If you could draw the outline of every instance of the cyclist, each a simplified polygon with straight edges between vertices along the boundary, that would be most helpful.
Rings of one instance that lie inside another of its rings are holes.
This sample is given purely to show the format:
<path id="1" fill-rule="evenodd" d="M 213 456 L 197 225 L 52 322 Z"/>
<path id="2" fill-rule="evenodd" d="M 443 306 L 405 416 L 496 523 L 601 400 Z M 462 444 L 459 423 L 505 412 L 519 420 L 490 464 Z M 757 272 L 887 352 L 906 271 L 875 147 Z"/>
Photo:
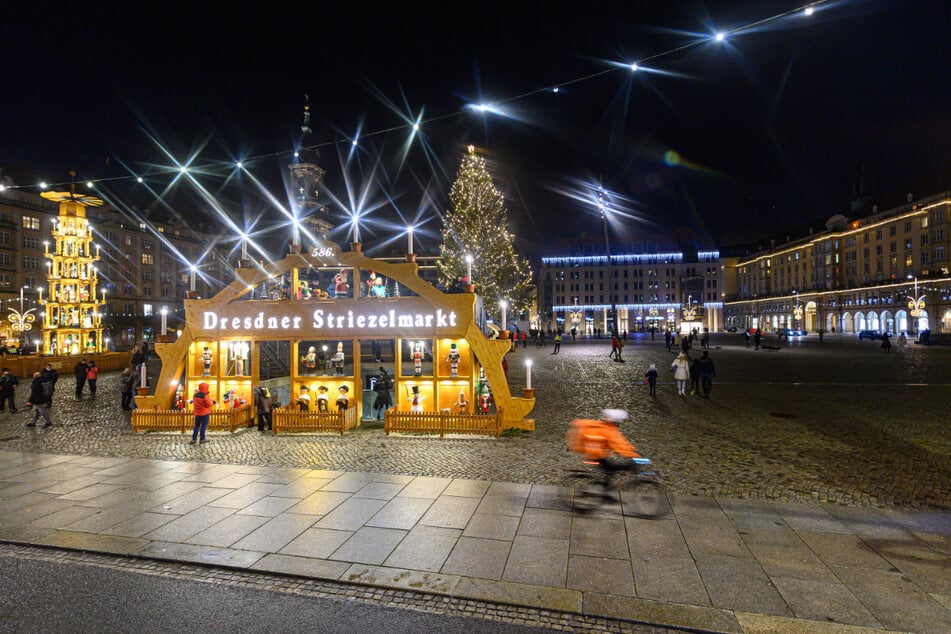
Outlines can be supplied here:
<path id="1" fill-rule="evenodd" d="M 582 455 L 586 464 L 596 465 L 603 474 L 600 484 L 607 489 L 612 475 L 618 471 L 636 468 L 637 464 L 634 460 L 642 458 L 636 448 L 624 435 L 617 426 L 628 418 L 628 412 L 621 409 L 603 409 L 600 414 L 600 419 L 576 419 L 572 421 L 567 437 L 567 443 L 570 449 Z"/>

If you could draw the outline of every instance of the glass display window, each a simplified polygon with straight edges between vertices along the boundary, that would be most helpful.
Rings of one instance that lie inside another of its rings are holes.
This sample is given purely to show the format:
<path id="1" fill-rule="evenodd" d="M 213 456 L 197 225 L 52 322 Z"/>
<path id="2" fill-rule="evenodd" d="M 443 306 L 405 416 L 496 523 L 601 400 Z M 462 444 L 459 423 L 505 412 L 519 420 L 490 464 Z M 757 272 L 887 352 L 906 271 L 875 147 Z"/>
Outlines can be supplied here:
<path id="1" fill-rule="evenodd" d="M 229 341 L 224 344 L 226 363 L 226 376 L 250 376 L 251 360 L 250 361 L 251 350 L 250 341 L 241 340 L 239 341 Z"/>
<path id="2" fill-rule="evenodd" d="M 433 341 L 429 339 L 403 339 L 401 345 L 400 374 L 405 377 L 433 376 Z"/>
<path id="3" fill-rule="evenodd" d="M 386 278 L 372 270 L 362 271 L 361 289 L 360 296 L 372 298 L 383 298 L 393 296 L 393 286 L 395 282 Z"/>
<path id="4" fill-rule="evenodd" d="M 439 388 L 438 408 L 440 412 L 456 414 L 471 414 L 474 410 L 471 393 L 471 388 L 468 383 L 455 383 L 441 382 Z"/>
<path id="5" fill-rule="evenodd" d="M 194 345 L 193 363 L 190 374 L 193 376 L 202 376 L 206 377 L 218 374 L 218 366 L 216 362 L 216 356 L 217 346 L 214 342 L 204 341 L 197 341 Z"/>
<path id="6" fill-rule="evenodd" d="M 467 342 L 463 339 L 439 339 L 438 374 L 443 377 L 468 377 L 471 372 L 470 351 Z"/>
<path id="7" fill-rule="evenodd" d="M 302 267 L 297 270 L 297 288 L 293 290 L 295 298 L 302 301 L 315 300 L 341 299 L 354 297 L 354 286 L 359 284 L 359 280 L 355 280 L 353 267 Z"/>
<path id="8" fill-rule="evenodd" d="M 413 381 L 408 379 L 398 382 L 397 387 L 397 397 L 396 399 L 399 410 L 419 413 L 426 412 L 433 412 L 435 407 L 433 383 L 428 381 Z"/>

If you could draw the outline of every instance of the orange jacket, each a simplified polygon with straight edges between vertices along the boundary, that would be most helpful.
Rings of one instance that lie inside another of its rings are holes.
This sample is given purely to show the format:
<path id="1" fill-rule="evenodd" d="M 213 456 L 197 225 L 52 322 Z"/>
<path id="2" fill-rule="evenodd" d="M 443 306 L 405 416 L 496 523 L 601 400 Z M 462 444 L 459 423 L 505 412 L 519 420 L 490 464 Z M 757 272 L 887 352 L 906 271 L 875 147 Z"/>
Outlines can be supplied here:
<path id="1" fill-rule="evenodd" d="M 567 442 L 570 449 L 585 456 L 588 460 L 600 460 L 614 453 L 627 458 L 641 457 L 636 449 L 624 436 L 616 425 L 599 420 L 589 419 L 574 419 L 571 424 L 567 437 Z"/>
<path id="2" fill-rule="evenodd" d="M 95 365 L 93 365 L 88 367 L 86 374 L 87 380 L 96 380 L 98 376 L 99 367 Z"/>

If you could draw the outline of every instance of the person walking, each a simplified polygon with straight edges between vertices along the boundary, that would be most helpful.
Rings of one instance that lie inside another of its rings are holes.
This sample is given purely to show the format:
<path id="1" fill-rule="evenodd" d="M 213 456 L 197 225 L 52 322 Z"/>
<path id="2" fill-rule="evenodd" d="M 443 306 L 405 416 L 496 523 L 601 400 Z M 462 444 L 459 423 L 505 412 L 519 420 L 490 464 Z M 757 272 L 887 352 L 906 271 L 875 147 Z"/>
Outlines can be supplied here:
<path id="1" fill-rule="evenodd" d="M 615 361 L 618 349 L 618 338 L 612 334 L 611 343 L 611 350 L 608 357 Z"/>
<path id="2" fill-rule="evenodd" d="M 258 431 L 272 430 L 272 404 L 270 392 L 267 387 L 259 385 L 254 388 L 254 404 L 258 419 L 257 426 Z"/>
<path id="3" fill-rule="evenodd" d="M 559 354 L 560 348 L 562 341 L 562 336 L 560 331 L 555 333 L 554 340 L 554 351 L 550 354 Z"/>
<path id="4" fill-rule="evenodd" d="M 9 402 L 9 411 L 14 414 L 18 412 L 15 402 L 15 387 L 19 384 L 15 375 L 13 375 L 9 368 L 3 368 L 2 374 L 0 374 L 0 412 L 4 411 Z"/>
<path id="5" fill-rule="evenodd" d="M 882 336 L 882 340 L 881 347 L 885 353 L 889 353 L 891 348 L 890 336 L 889 336 L 888 332 L 884 332 Z"/>
<path id="6" fill-rule="evenodd" d="M 907 342 L 907 338 L 904 331 L 900 333 L 897 342 L 897 352 L 901 353 L 903 352 Z M 2 405 L 0 405 L 0 409 L 2 409 Z"/>
<path id="7" fill-rule="evenodd" d="M 42 371 L 40 372 L 44 390 L 49 397 L 48 406 L 52 406 L 52 400 L 55 390 L 55 386 L 58 381 L 59 375 L 58 371 L 53 367 L 52 363 L 47 363 Z"/>
<path id="8" fill-rule="evenodd" d="M 649 393 L 651 397 L 656 397 L 656 386 L 658 374 L 656 369 L 656 365 L 652 363 L 649 365 L 649 369 L 645 374 L 646 382 L 649 387 Z"/>
<path id="9" fill-rule="evenodd" d="M 93 398 L 96 396 L 97 382 L 99 369 L 95 361 L 89 361 L 86 376 L 86 381 L 89 386 L 90 393 Z"/>
<path id="10" fill-rule="evenodd" d="M 690 395 L 694 395 L 700 392 L 700 370 L 699 359 L 693 359 L 690 363 L 690 368 L 689 372 L 690 376 Z"/>
<path id="11" fill-rule="evenodd" d="M 31 391 L 29 400 L 27 405 L 33 409 L 33 415 L 31 421 L 25 425 L 28 427 L 35 427 L 39 419 L 43 418 L 45 422 L 41 427 L 46 428 L 52 426 L 52 421 L 48 409 L 52 401 L 51 395 L 47 393 L 49 388 L 47 386 L 50 382 L 44 379 L 42 372 L 35 372 L 31 384 Z"/>
<path id="12" fill-rule="evenodd" d="M 125 367 L 120 376 L 121 407 L 124 412 L 132 409 L 133 397 L 136 380 L 136 375 L 133 374 L 130 367 Z"/>
<path id="13" fill-rule="evenodd" d="M 761 339 L 762 338 L 761 333 L 759 329 L 757 329 L 753 336 L 754 347 L 755 351 L 760 349 Z"/>
<path id="14" fill-rule="evenodd" d="M 615 357 L 615 362 L 627 363 L 622 359 L 622 355 L 624 344 L 624 340 L 618 336 L 617 341 L 617 345 Z"/>
<path id="15" fill-rule="evenodd" d="M 73 370 L 75 379 L 75 395 L 77 400 L 82 398 L 83 389 L 87 379 L 88 363 L 86 357 L 82 357 L 75 365 Z"/>
<path id="16" fill-rule="evenodd" d="M 673 372 L 679 396 L 685 396 L 686 384 L 689 377 L 689 361 L 686 353 L 680 352 L 671 364 L 671 368 Z"/>
<path id="17" fill-rule="evenodd" d="M 703 398 L 709 399 L 712 388 L 712 381 L 715 376 L 715 366 L 713 360 L 709 355 L 709 352 L 705 350 L 698 361 L 698 372 L 702 391 Z"/>
<path id="18" fill-rule="evenodd" d="M 192 401 L 194 413 L 194 424 L 192 436 L 190 444 L 202 444 L 206 442 L 206 432 L 210 417 L 211 409 L 215 402 L 211 398 L 209 394 L 209 385 L 206 381 L 198 384 L 198 390 L 194 393 Z"/>
<path id="19" fill-rule="evenodd" d="M 701 335 L 700 339 L 701 349 L 704 350 L 709 350 L 709 337 L 710 339 L 709 328 L 705 327 Z"/>
<path id="20" fill-rule="evenodd" d="M 383 420 L 386 410 L 393 406 L 393 401 L 391 391 L 393 384 L 391 379 L 384 368 L 380 366 L 380 375 L 374 384 L 373 390 L 375 394 L 375 398 L 373 404 L 373 408 L 378 420 Z"/>
<path id="21" fill-rule="evenodd" d="M 527 345 L 528 335 L 526 331 L 522 331 L 520 335 L 522 346 L 523 349 L 527 348 Z"/>

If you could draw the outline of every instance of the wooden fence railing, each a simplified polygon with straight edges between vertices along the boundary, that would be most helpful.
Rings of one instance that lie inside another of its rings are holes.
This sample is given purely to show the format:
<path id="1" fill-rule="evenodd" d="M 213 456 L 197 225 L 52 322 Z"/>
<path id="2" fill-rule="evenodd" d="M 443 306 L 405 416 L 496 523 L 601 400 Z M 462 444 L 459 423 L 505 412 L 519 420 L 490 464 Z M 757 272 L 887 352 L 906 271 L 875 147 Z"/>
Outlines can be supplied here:
<path id="1" fill-rule="evenodd" d="M 447 434 L 463 434 L 500 436 L 502 428 L 502 410 L 498 411 L 493 415 L 438 413 L 415 413 L 399 411 L 395 408 L 390 408 L 385 415 L 384 430 L 386 434 L 395 433 L 438 434 L 441 438 Z"/>
<path id="2" fill-rule="evenodd" d="M 360 425 L 359 407 L 352 407 L 342 411 L 332 411 L 324 413 L 313 411 L 300 411 L 297 405 L 292 404 L 272 410 L 272 428 L 275 434 L 299 432 L 335 432 L 341 434 Z"/>
<path id="3" fill-rule="evenodd" d="M 187 410 L 165 410 L 140 408 L 133 411 L 131 424 L 134 432 L 151 431 L 178 431 L 185 433 L 192 430 L 194 425 L 194 412 Z M 208 427 L 208 431 L 228 431 L 233 433 L 235 429 L 248 426 L 251 421 L 251 405 L 245 405 L 237 408 L 217 409 L 211 411 Z"/>

